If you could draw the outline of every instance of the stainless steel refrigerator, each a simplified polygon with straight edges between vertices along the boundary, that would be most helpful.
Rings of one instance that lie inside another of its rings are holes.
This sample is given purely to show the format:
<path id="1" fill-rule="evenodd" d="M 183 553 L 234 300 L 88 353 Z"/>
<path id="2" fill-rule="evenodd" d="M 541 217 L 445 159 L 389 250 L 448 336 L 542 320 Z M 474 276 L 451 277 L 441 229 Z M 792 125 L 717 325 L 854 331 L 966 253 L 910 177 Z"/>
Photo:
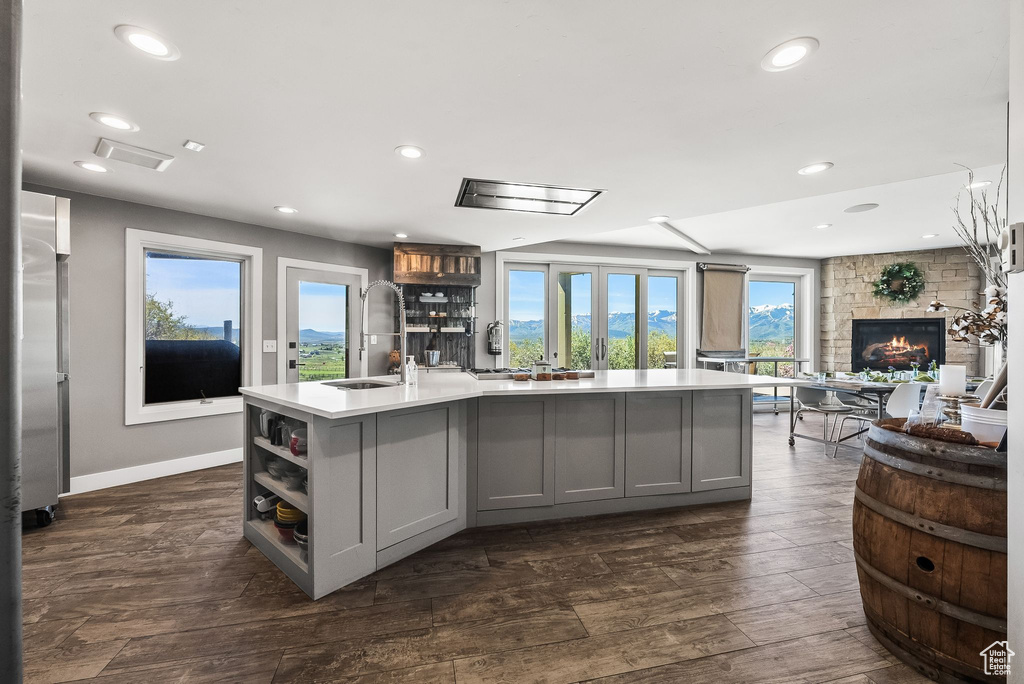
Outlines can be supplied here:
<path id="1" fill-rule="evenodd" d="M 45 525 L 52 521 L 59 494 L 69 490 L 69 377 L 68 258 L 70 254 L 70 199 L 25 191 L 21 196 L 22 247 L 23 251 L 22 394 L 23 401 L 22 512 L 35 514 L 39 524 Z"/>

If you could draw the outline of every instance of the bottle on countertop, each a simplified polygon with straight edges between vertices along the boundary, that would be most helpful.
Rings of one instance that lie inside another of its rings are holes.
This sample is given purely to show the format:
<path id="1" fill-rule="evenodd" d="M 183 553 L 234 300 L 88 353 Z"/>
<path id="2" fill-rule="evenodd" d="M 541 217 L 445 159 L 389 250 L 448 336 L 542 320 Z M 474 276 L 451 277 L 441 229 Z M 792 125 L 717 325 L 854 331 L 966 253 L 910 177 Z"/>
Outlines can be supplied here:
<path id="1" fill-rule="evenodd" d="M 418 367 L 414 356 L 409 354 L 406 358 L 407 382 L 408 385 L 413 385 L 417 384 L 417 375 Z"/>

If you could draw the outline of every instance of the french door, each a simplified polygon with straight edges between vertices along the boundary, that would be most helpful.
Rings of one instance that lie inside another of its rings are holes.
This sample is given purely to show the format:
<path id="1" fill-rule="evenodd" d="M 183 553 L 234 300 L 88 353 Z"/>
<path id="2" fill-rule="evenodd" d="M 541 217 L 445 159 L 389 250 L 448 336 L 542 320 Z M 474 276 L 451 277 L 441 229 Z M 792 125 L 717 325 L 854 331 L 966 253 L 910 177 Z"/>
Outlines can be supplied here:
<path id="1" fill-rule="evenodd" d="M 549 357 L 554 365 L 579 370 L 622 370 L 675 367 L 677 346 L 682 337 L 683 275 L 681 271 L 661 271 L 639 268 L 555 263 L 550 265 L 548 284 Z"/>
<path id="2" fill-rule="evenodd" d="M 287 348 L 283 350 L 286 360 L 286 383 L 332 380 L 358 376 L 359 362 L 353 356 L 358 347 L 360 305 L 359 292 L 361 282 L 358 275 L 331 271 L 289 267 L 287 271 L 286 298 L 286 332 Z"/>

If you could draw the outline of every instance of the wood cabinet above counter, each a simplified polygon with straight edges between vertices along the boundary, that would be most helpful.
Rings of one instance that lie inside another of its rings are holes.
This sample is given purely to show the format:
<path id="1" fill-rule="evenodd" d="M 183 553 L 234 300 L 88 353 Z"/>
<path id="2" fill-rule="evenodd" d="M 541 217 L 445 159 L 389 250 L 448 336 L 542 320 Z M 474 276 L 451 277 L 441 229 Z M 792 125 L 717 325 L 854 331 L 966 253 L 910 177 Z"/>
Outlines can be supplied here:
<path id="1" fill-rule="evenodd" d="M 480 286 L 481 282 L 481 248 L 476 246 L 406 243 L 394 243 L 394 281 L 399 284 Z"/>

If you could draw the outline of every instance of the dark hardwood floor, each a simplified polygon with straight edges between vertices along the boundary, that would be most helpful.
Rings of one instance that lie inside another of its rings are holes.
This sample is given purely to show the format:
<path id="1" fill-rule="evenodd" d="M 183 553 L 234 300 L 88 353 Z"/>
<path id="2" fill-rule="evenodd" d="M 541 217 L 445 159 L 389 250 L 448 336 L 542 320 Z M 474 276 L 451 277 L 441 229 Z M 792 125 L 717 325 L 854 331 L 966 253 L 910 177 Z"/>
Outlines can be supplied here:
<path id="1" fill-rule="evenodd" d="M 465 531 L 314 603 L 241 537 L 241 466 L 228 466 L 65 498 L 52 527 L 25 530 L 24 555 L 26 682 L 171 682 L 577 682 L 831 682 L 879 684 L 926 681 L 886 652 L 866 631 L 851 548 L 851 506 L 860 456 L 849 450 L 834 461 L 809 442 L 787 447 L 786 415 L 755 414 L 753 501 Z M 805 431 L 820 430 L 810 415 Z"/>

